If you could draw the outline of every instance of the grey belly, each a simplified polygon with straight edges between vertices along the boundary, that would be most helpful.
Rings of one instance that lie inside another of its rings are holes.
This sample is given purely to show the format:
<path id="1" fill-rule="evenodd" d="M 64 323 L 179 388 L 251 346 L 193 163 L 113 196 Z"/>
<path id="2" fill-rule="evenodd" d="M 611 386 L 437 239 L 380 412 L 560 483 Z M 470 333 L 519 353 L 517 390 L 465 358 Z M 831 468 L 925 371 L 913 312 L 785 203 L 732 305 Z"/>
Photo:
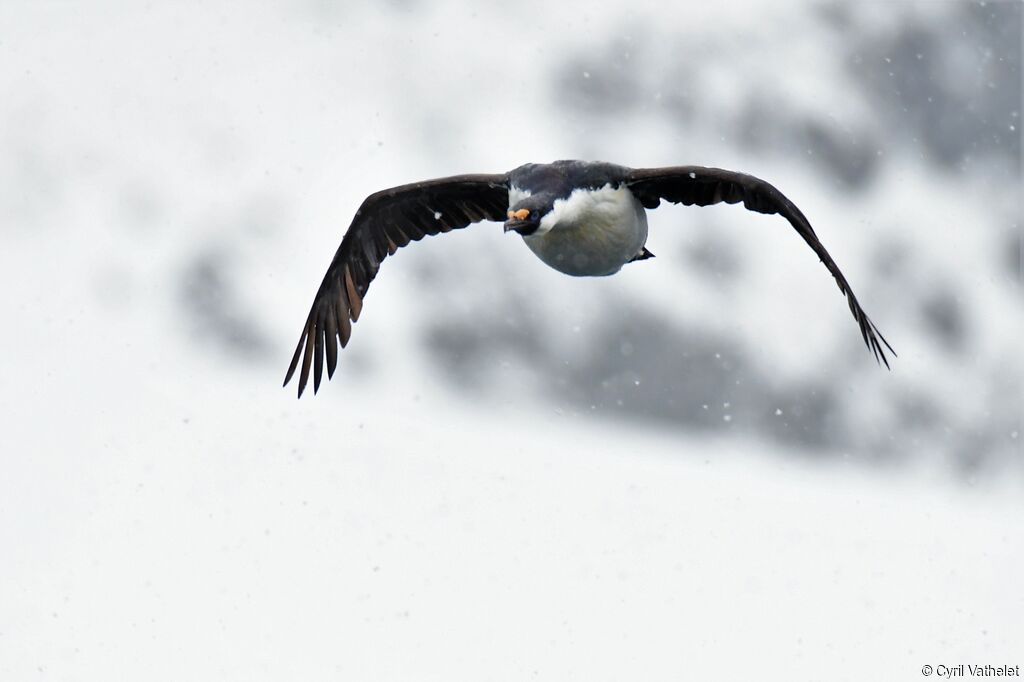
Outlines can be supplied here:
<path id="1" fill-rule="evenodd" d="M 646 216 L 641 209 L 632 219 L 610 224 L 600 220 L 569 225 L 559 225 L 543 235 L 523 238 L 527 245 L 542 261 L 554 269 L 571 276 L 607 276 L 615 273 L 641 251 L 647 239 Z"/>

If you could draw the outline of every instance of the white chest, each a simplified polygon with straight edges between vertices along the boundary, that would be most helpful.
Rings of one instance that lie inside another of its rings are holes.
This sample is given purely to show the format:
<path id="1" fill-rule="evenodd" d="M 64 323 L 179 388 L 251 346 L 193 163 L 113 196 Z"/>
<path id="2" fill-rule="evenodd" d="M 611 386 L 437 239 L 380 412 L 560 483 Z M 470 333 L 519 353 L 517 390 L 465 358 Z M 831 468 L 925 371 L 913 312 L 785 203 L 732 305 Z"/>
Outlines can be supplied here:
<path id="1" fill-rule="evenodd" d="M 613 274 L 640 252 L 647 239 L 647 224 L 645 209 L 627 188 L 606 185 L 596 190 L 576 190 L 568 198 L 556 200 L 550 213 L 544 216 L 537 231 L 523 238 L 527 245 L 545 264 L 563 273 L 575 276 L 599 276 Z"/>

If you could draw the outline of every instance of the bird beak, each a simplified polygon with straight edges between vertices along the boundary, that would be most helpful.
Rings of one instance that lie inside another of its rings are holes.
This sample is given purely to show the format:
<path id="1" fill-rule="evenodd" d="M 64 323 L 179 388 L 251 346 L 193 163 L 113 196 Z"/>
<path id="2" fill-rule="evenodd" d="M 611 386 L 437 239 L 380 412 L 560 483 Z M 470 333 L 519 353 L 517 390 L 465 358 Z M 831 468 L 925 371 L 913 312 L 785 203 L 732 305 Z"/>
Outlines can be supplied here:
<path id="1" fill-rule="evenodd" d="M 515 211 L 509 210 L 507 213 L 507 220 L 504 224 L 504 232 L 507 233 L 510 231 L 516 231 L 525 226 L 529 225 L 527 219 L 530 213 L 529 209 L 520 209 Z"/>

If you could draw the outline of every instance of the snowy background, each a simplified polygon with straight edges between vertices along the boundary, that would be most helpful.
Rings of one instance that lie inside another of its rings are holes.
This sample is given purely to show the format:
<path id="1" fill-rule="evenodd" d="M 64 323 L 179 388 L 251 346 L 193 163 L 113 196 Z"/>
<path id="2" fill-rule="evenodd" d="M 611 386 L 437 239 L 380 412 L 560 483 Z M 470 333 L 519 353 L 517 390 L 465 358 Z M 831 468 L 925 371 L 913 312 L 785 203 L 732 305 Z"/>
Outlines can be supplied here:
<path id="1" fill-rule="evenodd" d="M 1021 286 L 1021 6 L 1016 2 L 826 3 L 554 3 L 528 0 L 496 5 L 404 1 L 360 8 L 332 2 L 5 2 L 0 3 L 0 349 L 0 680 L 919 679 L 922 664 L 1024 664 L 1024 459 L 1021 454 L 1024 314 Z M 654 211 L 649 246 L 658 257 L 603 280 L 573 280 L 548 269 L 493 223 L 420 242 L 385 262 L 333 381 L 303 401 L 279 386 L 316 286 L 360 200 L 381 187 L 460 172 L 495 172 L 557 158 L 601 159 L 634 166 L 705 164 L 746 171 L 774 183 L 803 209 L 898 355 L 891 372 L 876 367 L 828 273 L 783 220 L 728 206 Z"/>

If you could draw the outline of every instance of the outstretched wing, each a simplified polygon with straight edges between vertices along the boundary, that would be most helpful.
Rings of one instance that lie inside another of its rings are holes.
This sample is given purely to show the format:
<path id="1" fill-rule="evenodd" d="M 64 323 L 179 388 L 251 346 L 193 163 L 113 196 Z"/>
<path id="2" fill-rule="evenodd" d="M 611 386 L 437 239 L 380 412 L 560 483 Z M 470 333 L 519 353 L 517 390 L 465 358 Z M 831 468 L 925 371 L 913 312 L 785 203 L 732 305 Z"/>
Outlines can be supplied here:
<path id="1" fill-rule="evenodd" d="M 834 277 L 842 293 L 847 297 L 850 309 L 859 326 L 863 339 L 876 358 L 890 367 L 882 343 L 895 356 L 895 352 L 862 309 L 845 277 L 820 241 L 806 218 L 796 206 L 771 184 L 750 175 L 714 168 L 695 166 L 681 166 L 665 168 L 632 170 L 627 176 L 626 184 L 646 208 L 656 208 L 662 199 L 675 203 L 703 206 L 724 202 L 731 204 L 742 202 L 747 209 L 765 214 L 778 214 L 787 219 L 808 245 L 812 248 Z"/>
<path id="2" fill-rule="evenodd" d="M 482 220 L 505 220 L 508 206 L 508 186 L 506 175 L 478 175 L 454 176 L 396 187 L 372 194 L 363 202 L 344 237 L 327 271 L 316 295 L 283 384 L 289 383 L 302 358 L 298 387 L 300 398 L 313 368 L 314 392 L 319 389 L 325 356 L 329 377 L 333 376 L 337 361 L 337 345 L 346 346 L 351 334 L 351 323 L 358 319 L 367 289 L 377 273 L 381 262 L 399 248 L 424 237 L 461 228 Z"/>

